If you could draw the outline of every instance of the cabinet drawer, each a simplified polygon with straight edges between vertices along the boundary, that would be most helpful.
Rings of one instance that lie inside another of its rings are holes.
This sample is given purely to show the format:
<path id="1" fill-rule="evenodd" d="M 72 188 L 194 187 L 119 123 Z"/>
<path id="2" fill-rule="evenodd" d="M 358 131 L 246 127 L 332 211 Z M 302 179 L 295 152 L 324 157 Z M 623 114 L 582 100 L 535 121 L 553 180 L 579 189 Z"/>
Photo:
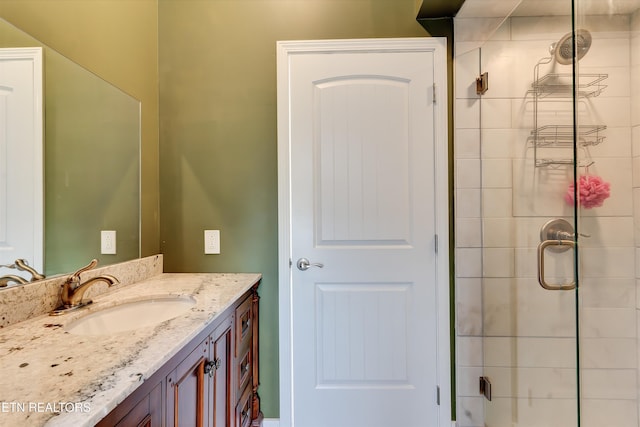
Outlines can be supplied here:
<path id="1" fill-rule="evenodd" d="M 250 426 L 251 422 L 251 415 L 252 408 L 251 403 L 252 399 L 251 388 L 250 386 L 246 387 L 241 396 L 236 407 L 235 420 L 235 427 L 246 427 Z"/>
<path id="2" fill-rule="evenodd" d="M 236 371 L 236 375 L 238 387 L 238 397 L 242 392 L 251 381 L 252 353 L 248 347 L 243 354 L 237 359 L 237 363 L 235 365 Z"/>
<path id="3" fill-rule="evenodd" d="M 250 346 L 252 334 L 252 299 L 249 295 L 236 309 L 235 313 L 236 327 L 235 325 L 236 333 L 236 337 L 235 356 L 237 356 L 245 351 Z"/>

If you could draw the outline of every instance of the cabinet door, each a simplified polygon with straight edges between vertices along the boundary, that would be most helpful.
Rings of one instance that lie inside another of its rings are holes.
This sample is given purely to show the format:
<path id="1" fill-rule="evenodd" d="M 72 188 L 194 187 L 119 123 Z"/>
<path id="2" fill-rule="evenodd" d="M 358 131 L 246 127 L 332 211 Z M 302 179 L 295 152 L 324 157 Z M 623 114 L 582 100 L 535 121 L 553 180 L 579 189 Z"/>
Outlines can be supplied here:
<path id="1" fill-rule="evenodd" d="M 162 415 L 161 411 L 162 399 L 162 385 L 158 384 L 152 391 L 139 402 L 134 407 L 130 412 L 115 424 L 116 427 L 157 427 L 161 426 Z M 110 421 L 107 420 L 103 425 L 109 425 Z"/>
<path id="2" fill-rule="evenodd" d="M 205 402 L 209 402 L 209 376 L 205 374 L 205 367 L 208 363 L 209 340 L 207 339 L 196 347 L 167 377 L 167 426 L 182 427 L 204 427 L 209 425 L 209 407 Z"/>
<path id="3" fill-rule="evenodd" d="M 213 378 L 213 427 L 231 427 L 232 423 L 232 388 L 231 384 L 232 372 L 231 359 L 232 361 L 232 322 L 230 318 L 215 330 L 211 340 L 211 353 L 213 358 L 215 369 L 211 371 Z"/>

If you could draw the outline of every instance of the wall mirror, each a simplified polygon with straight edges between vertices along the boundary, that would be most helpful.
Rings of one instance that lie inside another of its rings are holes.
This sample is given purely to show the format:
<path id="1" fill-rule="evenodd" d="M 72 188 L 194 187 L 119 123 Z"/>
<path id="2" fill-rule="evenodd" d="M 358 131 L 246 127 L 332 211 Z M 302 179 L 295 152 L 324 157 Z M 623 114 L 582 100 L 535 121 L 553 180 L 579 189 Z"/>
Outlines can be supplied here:
<path id="1" fill-rule="evenodd" d="M 4 20 L 0 19 L 0 48 L 42 47 L 43 68 L 43 154 L 44 206 L 42 218 L 43 248 L 34 248 L 42 253 L 44 275 L 49 276 L 73 271 L 85 265 L 93 258 L 97 258 L 101 266 L 140 257 L 140 102 Z M 116 230 L 116 254 L 101 254 L 101 230 Z M 17 274 L 28 279 L 32 276 L 13 268 L 1 267 L 0 275 Z M 0 246 L 0 265 L 10 264 L 17 258 L 13 254 L 5 260 Z M 0 176 L 0 188 L 7 183 Z M 5 153 L 5 161 L 11 163 L 12 159 Z M 5 225 L 10 230 L 12 223 Z M 23 197 L 34 197 L 28 193 Z"/>

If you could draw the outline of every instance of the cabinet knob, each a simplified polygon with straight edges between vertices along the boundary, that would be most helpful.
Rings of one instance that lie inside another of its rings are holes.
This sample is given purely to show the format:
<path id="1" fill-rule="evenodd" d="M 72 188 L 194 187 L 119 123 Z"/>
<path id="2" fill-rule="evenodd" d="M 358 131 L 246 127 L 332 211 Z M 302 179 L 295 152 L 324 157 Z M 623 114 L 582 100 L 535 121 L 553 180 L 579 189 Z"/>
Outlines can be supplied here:
<path id="1" fill-rule="evenodd" d="M 212 378 L 216 370 L 221 366 L 221 359 L 219 358 L 215 358 L 215 359 L 205 364 L 204 369 L 204 373 L 209 375 Z"/>

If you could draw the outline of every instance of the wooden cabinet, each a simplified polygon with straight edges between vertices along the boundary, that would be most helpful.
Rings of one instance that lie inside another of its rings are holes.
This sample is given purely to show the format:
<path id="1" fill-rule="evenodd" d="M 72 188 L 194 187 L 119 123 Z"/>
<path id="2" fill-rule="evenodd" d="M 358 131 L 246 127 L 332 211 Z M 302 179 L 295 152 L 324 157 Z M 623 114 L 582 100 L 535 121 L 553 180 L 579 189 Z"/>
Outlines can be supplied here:
<path id="1" fill-rule="evenodd" d="M 220 327 L 218 332 L 215 333 L 210 341 L 210 353 L 212 356 L 213 365 L 209 373 L 212 377 L 212 394 L 211 398 L 212 402 L 211 408 L 213 409 L 212 419 L 214 427 L 231 427 L 232 407 L 232 388 L 231 384 L 232 378 L 232 359 L 231 355 L 233 332 L 231 318 L 228 318 L 226 322 Z"/>
<path id="2" fill-rule="evenodd" d="M 166 426 L 171 427 L 258 427 L 262 425 L 262 416 L 258 394 L 258 298 L 257 284 L 246 293 L 230 308 L 218 316 L 208 327 L 102 420 L 97 426 L 142 427 Z"/>
<path id="3" fill-rule="evenodd" d="M 167 425 L 182 426 L 195 426 L 202 427 L 209 416 L 209 406 L 204 404 L 209 400 L 209 381 L 204 371 L 209 362 L 208 339 L 200 343 L 196 347 L 166 378 L 166 415 Z"/>
<path id="4" fill-rule="evenodd" d="M 125 427 L 129 426 L 142 427 L 160 427 L 162 423 L 161 404 L 161 399 L 162 395 L 161 390 L 161 386 L 159 383 L 148 395 L 143 397 L 139 402 L 135 403 L 132 409 L 115 424 L 115 427 Z"/>
<path id="5" fill-rule="evenodd" d="M 233 365 L 235 374 L 234 382 L 236 395 L 235 422 L 234 427 L 257 427 L 262 425 L 263 416 L 260 410 L 260 404 L 257 391 L 259 386 L 258 367 L 258 320 L 259 297 L 257 292 L 252 292 L 235 308 L 235 348 Z"/>

